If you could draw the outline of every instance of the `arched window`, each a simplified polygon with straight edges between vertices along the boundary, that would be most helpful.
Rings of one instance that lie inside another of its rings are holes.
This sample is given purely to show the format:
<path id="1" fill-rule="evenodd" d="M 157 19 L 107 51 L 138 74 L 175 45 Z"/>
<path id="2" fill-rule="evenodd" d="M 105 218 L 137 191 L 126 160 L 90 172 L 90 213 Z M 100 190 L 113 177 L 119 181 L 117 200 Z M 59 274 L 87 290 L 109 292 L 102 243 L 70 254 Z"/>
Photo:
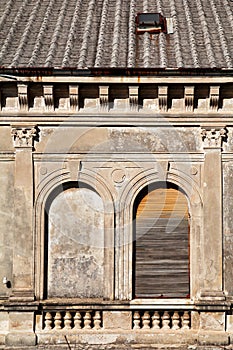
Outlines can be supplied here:
<path id="1" fill-rule="evenodd" d="M 47 252 L 45 255 L 46 272 L 47 270 L 45 285 L 46 293 L 45 297 L 52 298 L 57 297 L 80 298 L 103 298 L 104 290 L 104 208 L 102 198 L 92 188 L 80 183 L 70 183 L 65 185 L 50 196 L 49 200 L 46 207 L 46 241 Z"/>
<path id="2" fill-rule="evenodd" d="M 139 298 L 152 298 L 156 297 L 165 298 L 182 298 L 189 297 L 190 292 L 189 279 L 189 224 L 188 205 L 185 195 L 175 186 L 169 183 L 159 183 L 152 186 L 144 188 L 139 194 L 136 199 L 134 207 L 134 286 L 134 297 Z"/>

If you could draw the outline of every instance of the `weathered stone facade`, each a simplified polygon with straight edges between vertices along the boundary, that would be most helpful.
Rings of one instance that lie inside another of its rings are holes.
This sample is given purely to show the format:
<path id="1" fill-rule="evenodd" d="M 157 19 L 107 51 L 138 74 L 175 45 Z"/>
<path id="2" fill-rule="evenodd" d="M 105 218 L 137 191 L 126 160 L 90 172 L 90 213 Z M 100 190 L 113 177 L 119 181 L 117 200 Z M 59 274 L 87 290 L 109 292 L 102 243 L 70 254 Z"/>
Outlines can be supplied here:
<path id="1" fill-rule="evenodd" d="M 233 79 L 224 75 L 186 76 L 157 76 L 99 77 L 93 73 L 89 76 L 64 77 L 59 75 L 35 77 L 17 76 L 15 82 L 6 77 L 0 77 L 1 89 L 0 134 L 1 187 L 0 196 L 1 215 L 0 294 L 0 348 L 83 349 L 219 349 L 232 347 L 233 322 L 232 309 L 233 294 L 232 281 L 232 203 L 231 195 L 233 148 L 232 133 Z M 187 200 L 190 220 L 190 297 L 183 299 L 136 299 L 133 291 L 134 227 L 133 209 L 135 200 L 142 189 L 153 184 L 167 182 L 175 185 L 183 191 Z"/>

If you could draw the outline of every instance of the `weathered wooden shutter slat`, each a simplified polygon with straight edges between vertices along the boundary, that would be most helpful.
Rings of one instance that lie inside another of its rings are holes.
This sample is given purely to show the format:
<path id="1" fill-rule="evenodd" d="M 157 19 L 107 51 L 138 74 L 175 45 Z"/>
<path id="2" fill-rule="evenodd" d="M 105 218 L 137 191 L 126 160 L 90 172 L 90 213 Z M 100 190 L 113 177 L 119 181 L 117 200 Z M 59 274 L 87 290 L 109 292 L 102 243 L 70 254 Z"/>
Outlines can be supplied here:
<path id="1" fill-rule="evenodd" d="M 152 191 L 142 198 L 137 208 L 136 219 L 135 252 L 135 297 L 186 297 L 189 293 L 189 226 L 187 202 L 185 196 L 177 190 L 172 188 L 160 188 Z"/>

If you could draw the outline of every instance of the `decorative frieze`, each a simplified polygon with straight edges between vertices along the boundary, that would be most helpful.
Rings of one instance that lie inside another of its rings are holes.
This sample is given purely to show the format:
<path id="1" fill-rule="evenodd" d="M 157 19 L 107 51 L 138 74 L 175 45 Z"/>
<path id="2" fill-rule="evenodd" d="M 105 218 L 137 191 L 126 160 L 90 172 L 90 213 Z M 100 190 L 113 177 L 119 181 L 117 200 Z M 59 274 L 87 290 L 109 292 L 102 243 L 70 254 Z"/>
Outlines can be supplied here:
<path id="1" fill-rule="evenodd" d="M 139 106 L 139 102 L 138 93 L 139 87 L 137 86 L 129 86 L 129 96 L 130 110 L 133 111 L 137 111 Z"/>
<path id="2" fill-rule="evenodd" d="M 221 148 L 223 139 L 227 136 L 226 135 L 227 132 L 225 128 L 205 128 L 201 129 L 201 134 L 203 142 L 203 147 L 206 148 Z"/>
<path id="3" fill-rule="evenodd" d="M 185 86 L 184 89 L 185 106 L 186 113 L 187 112 L 193 112 L 194 106 L 194 86 Z"/>
<path id="4" fill-rule="evenodd" d="M 70 110 L 73 111 L 78 111 L 79 109 L 79 86 L 77 85 L 69 85 L 69 102 Z"/>
<path id="5" fill-rule="evenodd" d="M 28 126 L 23 127 L 19 126 L 20 127 L 12 127 L 11 133 L 13 140 L 13 144 L 15 148 L 33 148 L 35 138 L 38 137 L 38 130 L 36 126 Z"/>
<path id="6" fill-rule="evenodd" d="M 19 109 L 23 111 L 27 111 L 28 109 L 28 85 L 24 84 L 18 84 L 18 95 Z"/>
<path id="7" fill-rule="evenodd" d="M 168 108 L 168 87 L 166 86 L 159 86 L 158 89 L 158 94 L 159 106 L 159 110 L 162 112 L 166 112 Z"/>
<path id="8" fill-rule="evenodd" d="M 148 107 L 156 113 L 164 113 L 168 112 L 181 113 L 194 113 L 209 114 L 216 113 L 220 114 L 226 111 L 231 115 L 233 110 L 233 92 L 232 85 L 213 86 L 209 83 L 195 86 L 177 83 L 177 91 L 175 85 L 160 85 L 153 82 L 145 84 L 138 81 L 136 85 L 131 85 L 137 81 L 133 81 L 121 82 L 123 89 L 119 88 L 119 83 L 108 81 L 105 86 L 101 81 L 98 84 L 84 83 L 80 81 L 75 82 L 59 83 L 47 80 L 49 82 L 42 83 L 36 82 L 35 85 L 31 82 L 17 82 L 8 86 L 5 83 L 1 85 L 0 100 L 0 113 L 8 111 L 10 113 L 19 111 L 31 113 L 36 112 L 42 114 L 45 112 L 53 112 L 56 108 L 56 113 L 72 113 L 77 112 L 82 113 L 85 106 L 91 104 L 99 108 L 100 112 L 113 112 L 118 103 L 134 112 L 144 112 L 148 113 Z M 110 97 L 110 89 L 111 91 L 111 100 Z"/>
<path id="9" fill-rule="evenodd" d="M 43 88 L 44 99 L 45 109 L 47 111 L 53 111 L 54 109 L 54 102 L 53 89 L 53 85 L 44 85 Z"/>
<path id="10" fill-rule="evenodd" d="M 109 86 L 99 86 L 99 96 L 100 110 L 104 111 L 108 111 L 109 107 Z"/>
<path id="11" fill-rule="evenodd" d="M 210 86 L 210 102 L 209 107 L 211 111 L 216 112 L 218 111 L 219 105 L 219 94 L 220 86 Z"/>

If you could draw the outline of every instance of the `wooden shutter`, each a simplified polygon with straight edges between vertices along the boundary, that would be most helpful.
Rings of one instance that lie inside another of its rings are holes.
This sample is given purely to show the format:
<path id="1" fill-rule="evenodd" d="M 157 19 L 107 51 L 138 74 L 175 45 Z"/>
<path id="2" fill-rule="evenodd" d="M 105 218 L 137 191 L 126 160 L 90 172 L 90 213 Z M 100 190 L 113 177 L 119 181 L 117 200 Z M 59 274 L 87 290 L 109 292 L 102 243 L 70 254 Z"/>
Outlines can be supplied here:
<path id="1" fill-rule="evenodd" d="M 135 208 L 136 214 L 135 231 L 135 248 L 134 252 L 135 270 L 134 281 L 135 297 L 143 298 L 150 297 L 162 297 L 166 298 L 179 297 L 189 297 L 189 225 L 187 201 L 184 194 L 173 188 L 157 188 L 144 195 L 142 199 L 140 198 Z"/>

